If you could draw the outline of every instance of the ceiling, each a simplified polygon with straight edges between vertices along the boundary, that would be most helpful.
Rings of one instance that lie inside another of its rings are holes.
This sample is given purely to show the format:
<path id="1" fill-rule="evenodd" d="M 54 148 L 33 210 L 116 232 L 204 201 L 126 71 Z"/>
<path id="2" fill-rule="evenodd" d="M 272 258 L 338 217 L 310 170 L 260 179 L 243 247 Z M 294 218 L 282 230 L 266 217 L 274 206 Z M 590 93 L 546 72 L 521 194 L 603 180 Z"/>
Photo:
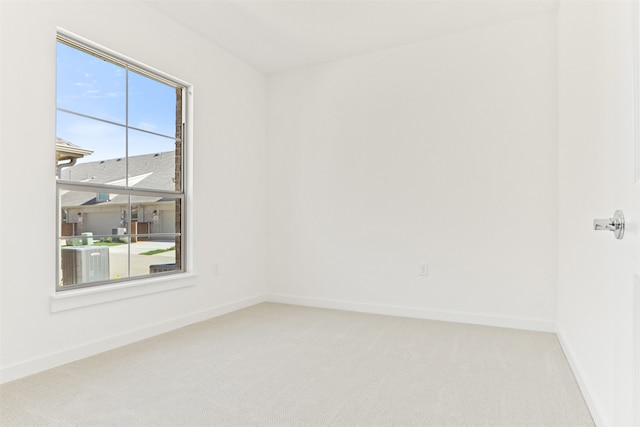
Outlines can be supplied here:
<path id="1" fill-rule="evenodd" d="M 455 33 L 470 29 L 542 13 L 550 13 L 556 10 L 558 2 L 548 0 L 285 0 L 150 0 L 148 4 L 266 74 L 307 66 L 316 63 L 339 59 Z"/>

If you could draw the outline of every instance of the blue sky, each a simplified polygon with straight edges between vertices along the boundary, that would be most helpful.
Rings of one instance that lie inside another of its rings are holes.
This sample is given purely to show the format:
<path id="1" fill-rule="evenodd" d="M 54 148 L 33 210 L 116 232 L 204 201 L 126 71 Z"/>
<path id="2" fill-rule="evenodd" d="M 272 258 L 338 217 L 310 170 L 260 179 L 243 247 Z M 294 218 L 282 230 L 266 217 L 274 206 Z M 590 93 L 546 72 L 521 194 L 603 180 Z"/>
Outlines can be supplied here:
<path id="1" fill-rule="evenodd" d="M 73 111 L 125 125 L 127 118 L 127 74 L 129 87 L 128 108 L 128 121 L 130 126 L 174 137 L 175 133 L 175 89 L 169 86 L 130 71 L 128 73 L 121 67 L 58 42 L 57 47 L 57 107 Z M 127 137 L 124 127 L 76 116 L 62 112 L 57 112 L 56 135 L 83 148 L 94 150 L 93 154 L 79 161 L 84 162 L 124 157 Z M 133 130 L 129 130 L 129 156 L 174 150 L 175 140 L 165 138 Z"/>

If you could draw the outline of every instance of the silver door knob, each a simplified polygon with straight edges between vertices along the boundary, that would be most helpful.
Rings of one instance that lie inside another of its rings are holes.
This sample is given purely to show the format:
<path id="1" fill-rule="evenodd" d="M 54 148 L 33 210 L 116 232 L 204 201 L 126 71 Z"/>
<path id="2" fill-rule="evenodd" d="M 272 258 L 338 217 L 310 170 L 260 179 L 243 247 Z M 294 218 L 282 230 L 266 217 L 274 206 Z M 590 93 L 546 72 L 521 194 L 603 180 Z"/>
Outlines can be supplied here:
<path id="1" fill-rule="evenodd" d="M 622 239 L 624 235 L 625 225 L 625 221 L 624 216 L 622 211 L 616 210 L 613 217 L 608 219 L 595 219 L 593 225 L 595 230 L 608 230 L 613 232 L 616 239 Z"/>

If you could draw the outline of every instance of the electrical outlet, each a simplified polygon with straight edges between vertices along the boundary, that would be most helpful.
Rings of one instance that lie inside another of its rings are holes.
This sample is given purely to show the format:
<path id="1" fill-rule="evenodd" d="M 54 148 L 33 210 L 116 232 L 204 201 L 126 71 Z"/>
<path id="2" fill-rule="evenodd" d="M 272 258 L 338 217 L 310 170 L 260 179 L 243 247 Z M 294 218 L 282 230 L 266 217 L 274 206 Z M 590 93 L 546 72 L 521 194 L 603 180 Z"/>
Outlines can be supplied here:
<path id="1" fill-rule="evenodd" d="M 419 275 L 424 277 L 429 275 L 429 271 L 428 266 L 427 264 L 420 264 L 419 269 Z"/>

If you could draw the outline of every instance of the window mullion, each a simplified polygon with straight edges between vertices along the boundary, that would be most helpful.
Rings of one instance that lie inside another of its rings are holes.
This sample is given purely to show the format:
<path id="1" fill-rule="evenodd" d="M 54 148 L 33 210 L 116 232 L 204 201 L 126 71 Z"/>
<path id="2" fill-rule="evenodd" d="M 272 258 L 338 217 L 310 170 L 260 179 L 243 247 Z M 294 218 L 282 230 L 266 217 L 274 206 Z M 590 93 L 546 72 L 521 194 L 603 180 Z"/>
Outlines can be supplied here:
<path id="1" fill-rule="evenodd" d="M 164 138 L 179 141 L 183 141 L 179 138 L 175 138 L 174 136 L 155 132 L 126 124 L 116 122 L 91 115 L 85 114 L 67 109 L 58 107 L 57 111 L 89 119 L 94 120 L 112 125 L 118 126 L 122 128 L 126 128 L 140 132 Z"/>
<path id="2" fill-rule="evenodd" d="M 132 277 L 131 270 L 131 266 L 132 262 L 131 257 L 131 246 L 132 242 L 131 231 L 131 195 L 129 195 L 128 200 L 128 207 L 125 218 L 125 222 L 126 232 L 128 236 L 127 241 L 127 277 Z"/>
<path id="3" fill-rule="evenodd" d="M 98 184 L 87 184 L 79 182 L 69 181 L 57 181 L 56 185 L 58 189 L 65 190 L 91 192 L 103 192 L 135 195 L 139 196 L 158 197 L 180 198 L 184 198 L 184 193 L 182 192 L 166 190 L 146 189 L 137 187 L 131 187 L 117 186 Z"/>
<path id="4" fill-rule="evenodd" d="M 125 186 L 129 189 L 129 67 L 125 65 L 125 156 L 126 160 L 125 167 Z"/>

